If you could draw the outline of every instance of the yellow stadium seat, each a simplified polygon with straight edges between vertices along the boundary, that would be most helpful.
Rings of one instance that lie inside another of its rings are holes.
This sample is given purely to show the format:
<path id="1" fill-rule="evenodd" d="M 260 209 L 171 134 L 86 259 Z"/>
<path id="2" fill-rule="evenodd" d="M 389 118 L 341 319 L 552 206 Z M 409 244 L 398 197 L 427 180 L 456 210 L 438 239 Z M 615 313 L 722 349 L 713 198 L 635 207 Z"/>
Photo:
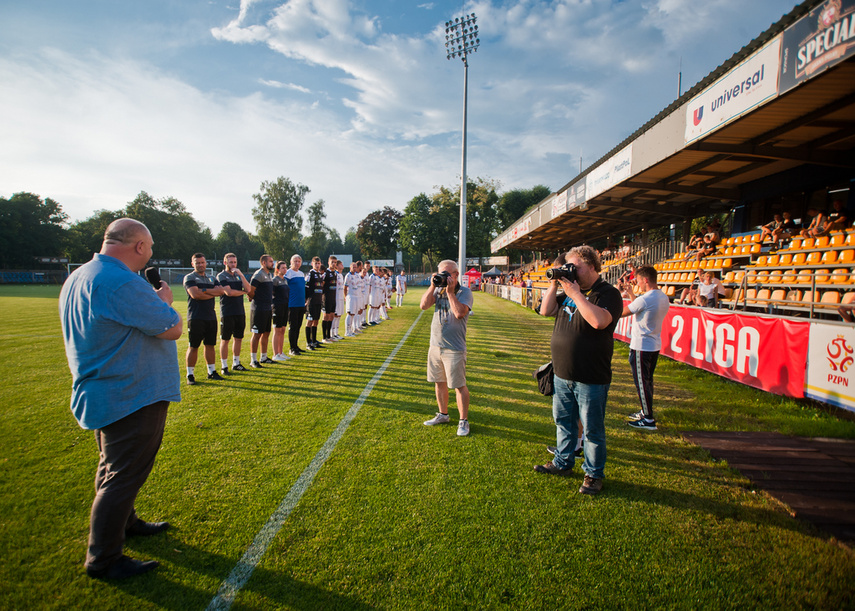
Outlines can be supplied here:
<path id="1" fill-rule="evenodd" d="M 847 268 L 837 268 L 832 272 L 830 282 L 834 284 L 845 284 L 850 282 L 850 270 Z"/>
<path id="2" fill-rule="evenodd" d="M 840 294 L 836 291 L 825 291 L 822 295 L 821 300 L 821 304 L 836 305 L 840 303 Z"/>
<path id="3" fill-rule="evenodd" d="M 837 261 L 838 257 L 837 251 L 832 250 L 828 250 L 823 253 L 821 259 L 821 263 L 826 264 L 833 264 Z"/>

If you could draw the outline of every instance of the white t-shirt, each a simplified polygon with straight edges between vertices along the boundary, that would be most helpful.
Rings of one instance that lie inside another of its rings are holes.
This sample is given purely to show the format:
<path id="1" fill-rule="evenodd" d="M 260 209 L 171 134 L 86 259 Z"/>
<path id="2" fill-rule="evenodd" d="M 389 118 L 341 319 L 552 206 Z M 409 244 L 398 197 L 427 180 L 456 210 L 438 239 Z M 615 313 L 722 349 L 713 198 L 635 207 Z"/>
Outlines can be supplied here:
<path id="1" fill-rule="evenodd" d="M 661 330 L 663 322 L 670 306 L 668 298 L 660 289 L 648 291 L 631 302 L 628 307 L 634 316 L 631 335 L 630 348 L 634 350 L 653 352 L 661 350 Z"/>

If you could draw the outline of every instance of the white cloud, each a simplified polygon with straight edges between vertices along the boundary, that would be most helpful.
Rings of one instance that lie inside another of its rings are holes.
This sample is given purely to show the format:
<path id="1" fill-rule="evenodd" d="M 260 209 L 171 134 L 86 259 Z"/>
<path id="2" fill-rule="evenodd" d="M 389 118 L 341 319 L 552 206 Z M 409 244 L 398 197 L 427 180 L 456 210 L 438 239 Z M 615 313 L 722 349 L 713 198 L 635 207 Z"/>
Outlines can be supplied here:
<path id="1" fill-rule="evenodd" d="M 284 83 L 274 80 L 270 80 L 260 79 L 259 82 L 264 85 L 272 88 L 292 90 L 293 91 L 297 91 L 303 93 L 312 93 L 310 89 L 293 83 Z"/>
<path id="2" fill-rule="evenodd" d="M 91 55 L 81 59 L 51 49 L 29 59 L 0 58 L 0 114 L 17 119 L 0 123 L 0 140 L 18 144 L 0 151 L 0 193 L 6 196 L 26 189 L 58 200 L 74 220 L 88 217 L 96 209 L 120 209 L 142 189 L 156 197 L 173 196 L 184 202 L 197 218 L 218 231 L 223 222 L 234 221 L 253 231 L 251 194 L 256 192 L 261 181 L 284 175 L 311 188 L 309 200 L 325 199 L 329 223 L 341 232 L 358 223 L 368 212 L 386 205 L 401 207 L 413 196 L 449 179 L 437 152 L 416 147 L 389 145 L 382 149 L 346 136 L 347 125 L 324 109 L 296 103 L 275 103 L 258 94 L 240 97 L 205 94 L 143 64 Z"/>

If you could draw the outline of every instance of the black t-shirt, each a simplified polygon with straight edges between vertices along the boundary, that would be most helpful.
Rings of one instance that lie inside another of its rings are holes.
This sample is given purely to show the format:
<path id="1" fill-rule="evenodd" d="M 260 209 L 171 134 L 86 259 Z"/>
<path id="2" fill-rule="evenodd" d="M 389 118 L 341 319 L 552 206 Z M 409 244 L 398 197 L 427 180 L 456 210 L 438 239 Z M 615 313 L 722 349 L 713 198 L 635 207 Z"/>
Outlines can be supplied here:
<path id="1" fill-rule="evenodd" d="M 273 306 L 282 305 L 288 306 L 290 294 L 290 287 L 286 278 L 274 275 L 272 280 L 273 286 Z"/>
<path id="2" fill-rule="evenodd" d="M 259 268 L 253 275 L 250 282 L 251 286 L 255 287 L 255 292 L 251 304 L 251 310 L 264 311 L 272 311 L 273 289 L 273 277 L 268 271 L 263 268 Z"/>
<path id="3" fill-rule="evenodd" d="M 321 273 L 313 269 L 311 269 L 307 275 L 306 280 L 306 299 L 307 305 L 312 304 L 322 304 L 323 296 L 323 288 L 324 278 Z"/>
<path id="4" fill-rule="evenodd" d="M 337 276 L 336 272 L 329 268 L 324 271 L 323 277 L 323 289 L 324 293 L 335 293 L 336 289 L 337 280 Z"/>
<path id="5" fill-rule="evenodd" d="M 203 291 L 214 288 L 217 284 L 217 281 L 205 275 L 199 274 L 195 271 L 185 276 L 183 283 L 188 295 L 188 320 L 216 320 L 215 305 L 215 299 L 196 300 L 191 297 L 188 288 L 195 287 Z"/>
<path id="6" fill-rule="evenodd" d="M 620 292 L 613 286 L 599 278 L 589 290 L 584 292 L 589 302 L 606 310 L 612 315 L 612 322 L 604 329 L 598 330 L 591 326 L 577 311 L 575 302 L 566 296 L 558 302 L 560 307 L 555 322 L 551 343 L 551 351 L 555 375 L 563 379 L 588 384 L 609 384 L 611 380 L 611 364 L 614 342 L 613 333 L 623 310 L 623 302 Z"/>
<path id="7" fill-rule="evenodd" d="M 220 296 L 220 312 L 221 316 L 245 316 L 244 301 L 243 295 L 237 296 L 226 296 Z M 232 289 L 237 290 L 243 290 L 243 283 L 240 277 L 236 274 L 232 274 L 225 270 L 217 275 L 217 284 L 221 286 L 227 286 Z"/>

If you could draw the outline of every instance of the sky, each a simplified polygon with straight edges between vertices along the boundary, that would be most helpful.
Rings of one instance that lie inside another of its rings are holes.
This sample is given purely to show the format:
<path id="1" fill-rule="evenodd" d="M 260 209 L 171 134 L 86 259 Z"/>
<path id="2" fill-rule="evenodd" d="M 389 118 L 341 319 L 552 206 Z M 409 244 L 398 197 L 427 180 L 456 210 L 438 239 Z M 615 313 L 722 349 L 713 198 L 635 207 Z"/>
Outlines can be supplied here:
<path id="1" fill-rule="evenodd" d="M 310 188 L 306 204 L 324 200 L 327 224 L 343 234 L 371 212 L 389 206 L 402 210 L 413 196 L 460 184 L 464 70 L 461 60 L 445 58 L 445 21 L 475 12 L 481 47 L 469 57 L 467 176 L 497 181 L 501 192 L 544 185 L 555 191 L 592 164 L 677 98 L 680 70 L 683 93 L 794 7 L 795 0 L 567 0 L 552 1 L 256 0 L 0 0 L 0 197 L 25 190 L 58 201 L 73 223 L 103 209 L 118 210 L 144 190 L 156 198 L 175 197 L 216 235 L 226 221 L 255 233 L 252 208 L 261 183 L 283 176 Z"/>

